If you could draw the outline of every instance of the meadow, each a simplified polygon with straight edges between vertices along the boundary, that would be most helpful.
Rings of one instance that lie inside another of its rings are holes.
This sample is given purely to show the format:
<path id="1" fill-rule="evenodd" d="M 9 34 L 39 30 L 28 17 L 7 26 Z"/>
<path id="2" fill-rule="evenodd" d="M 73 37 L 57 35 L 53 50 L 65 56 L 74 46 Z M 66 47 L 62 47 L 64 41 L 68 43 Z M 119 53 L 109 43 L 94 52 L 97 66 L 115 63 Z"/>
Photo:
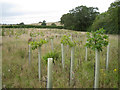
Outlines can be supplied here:
<path id="1" fill-rule="evenodd" d="M 93 88 L 94 82 L 94 70 L 95 56 L 95 52 L 92 50 L 88 48 L 88 54 L 87 61 L 85 61 L 85 53 L 86 33 L 84 32 L 80 32 L 68 30 L 60 29 L 44 29 L 26 28 L 28 29 L 22 28 L 17 29 L 11 28 L 4 28 L 4 33 L 2 37 L 2 87 L 5 88 L 46 88 L 47 80 L 47 61 L 43 58 L 45 57 L 52 51 L 51 46 L 50 37 L 52 36 L 54 37 L 53 41 L 54 53 L 54 57 L 56 57 L 56 59 L 53 65 L 53 72 L 52 70 L 53 76 L 52 80 L 53 84 L 53 88 Z M 116 35 L 110 35 L 109 33 L 110 50 L 109 61 L 109 67 L 107 71 L 105 68 L 106 64 L 106 60 L 107 48 L 103 46 L 103 50 L 100 54 L 100 80 L 99 87 L 102 88 L 118 88 L 118 36 Z M 71 49 L 69 46 L 65 46 L 64 50 L 65 52 L 65 66 L 64 70 L 62 69 L 61 58 L 61 37 L 64 35 L 70 35 L 71 33 L 73 37 L 73 40 L 77 41 L 75 48 L 74 71 L 73 69 L 73 73 L 74 77 L 73 80 L 73 84 L 71 87 L 69 82 L 70 80 L 70 53 Z M 49 41 L 41 47 L 41 56 L 42 62 L 41 66 L 42 70 L 42 79 L 40 82 L 38 79 L 38 50 L 32 50 L 31 63 L 29 66 L 28 41 L 30 37 L 30 32 L 35 32 L 33 33 L 39 32 L 43 34 L 36 37 L 33 37 L 33 40 L 38 40 L 42 38 L 45 38 Z M 14 32 L 23 33 L 19 36 L 16 36 Z"/>

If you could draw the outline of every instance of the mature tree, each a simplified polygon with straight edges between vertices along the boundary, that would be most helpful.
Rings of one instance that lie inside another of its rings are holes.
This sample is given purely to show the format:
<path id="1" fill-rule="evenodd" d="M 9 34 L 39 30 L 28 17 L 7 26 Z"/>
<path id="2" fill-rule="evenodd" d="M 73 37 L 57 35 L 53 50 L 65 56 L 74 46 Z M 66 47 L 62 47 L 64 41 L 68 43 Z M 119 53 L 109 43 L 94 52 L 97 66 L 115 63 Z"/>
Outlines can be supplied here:
<path id="1" fill-rule="evenodd" d="M 119 5 L 120 7 L 120 1 L 117 2 L 115 2 L 111 3 L 111 4 L 107 11 L 103 13 L 102 13 L 98 16 L 96 18 L 93 24 L 92 25 L 91 29 L 89 30 L 96 30 L 100 28 L 105 28 L 106 29 L 106 33 L 112 33 L 117 34 L 118 32 L 118 27 L 120 24 L 120 22 L 118 18 L 120 15 L 120 11 L 117 10 L 120 10 L 119 7 L 120 9 Z"/>
<path id="2" fill-rule="evenodd" d="M 46 21 L 44 19 L 41 25 L 46 26 Z"/>
<path id="3" fill-rule="evenodd" d="M 119 13 L 118 8 L 120 8 L 119 4 L 120 6 L 120 1 L 118 2 L 111 3 L 111 4 L 107 12 L 108 12 L 110 21 L 109 21 L 108 25 L 109 23 L 109 28 L 111 25 L 111 28 L 107 29 L 110 31 L 107 32 L 112 33 L 118 33 L 118 15 L 120 15 L 120 11 Z M 110 30 L 110 29 L 111 29 L 112 30 Z"/>
<path id="4" fill-rule="evenodd" d="M 40 20 L 39 23 L 42 23 Z"/>
<path id="5" fill-rule="evenodd" d="M 73 14 L 69 13 L 65 14 L 61 17 L 61 23 L 65 25 L 63 26 L 68 29 L 75 29 L 74 26 L 74 19 Z"/>
<path id="6" fill-rule="evenodd" d="M 76 8 L 69 11 L 69 13 L 65 14 L 61 17 L 61 23 L 65 25 L 63 26 L 68 29 L 80 30 L 81 31 L 86 31 L 86 30 L 93 22 L 96 16 L 99 14 L 98 9 L 98 8 L 82 6 L 80 6 L 76 7 Z"/>
<path id="7" fill-rule="evenodd" d="M 22 22 L 18 25 L 24 25 L 24 22 Z"/>

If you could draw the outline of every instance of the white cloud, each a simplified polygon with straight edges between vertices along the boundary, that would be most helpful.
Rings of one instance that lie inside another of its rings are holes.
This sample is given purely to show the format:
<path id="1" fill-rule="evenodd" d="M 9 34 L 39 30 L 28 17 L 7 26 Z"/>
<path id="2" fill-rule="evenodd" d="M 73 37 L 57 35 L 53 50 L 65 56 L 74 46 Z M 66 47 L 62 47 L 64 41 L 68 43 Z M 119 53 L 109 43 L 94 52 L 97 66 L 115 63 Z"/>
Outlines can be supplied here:
<path id="1" fill-rule="evenodd" d="M 36 22 L 40 21 L 45 20 L 48 22 L 55 21 L 59 21 L 61 16 L 66 13 L 70 10 L 78 6 L 85 5 L 88 7 L 98 7 L 100 12 L 108 11 L 107 10 L 108 8 L 113 1 L 114 3 L 114 0 L 0 0 L 0 3 L 5 3 L 10 4 L 5 7 L 6 10 L 2 12 L 5 12 L 6 14 L 6 18 L 4 15 L 2 20 L 4 24 L 5 23 L 15 23 L 22 22 L 29 23 Z M 9 5 L 13 5 L 13 7 L 9 7 Z"/>

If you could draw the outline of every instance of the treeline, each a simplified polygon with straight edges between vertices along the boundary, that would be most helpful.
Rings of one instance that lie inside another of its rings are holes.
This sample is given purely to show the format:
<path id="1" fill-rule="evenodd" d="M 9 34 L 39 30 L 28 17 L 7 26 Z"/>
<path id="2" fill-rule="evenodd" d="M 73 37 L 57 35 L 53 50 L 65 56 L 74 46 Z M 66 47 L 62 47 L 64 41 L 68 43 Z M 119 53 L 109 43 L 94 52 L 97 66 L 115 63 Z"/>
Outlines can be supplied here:
<path id="1" fill-rule="evenodd" d="M 106 33 L 114 34 L 118 34 L 118 29 L 120 25 L 120 18 L 119 20 L 120 12 L 120 1 L 117 1 L 112 3 L 111 2 L 110 6 L 106 12 L 100 14 L 98 11 L 98 8 L 97 7 L 93 7 L 79 6 L 74 9 L 70 10 L 69 13 L 65 14 L 61 17 L 61 23 L 64 24 L 64 28 L 73 30 L 84 31 L 95 31 L 101 28 L 102 28 L 106 29 Z"/>
<path id="2" fill-rule="evenodd" d="M 114 34 L 118 34 L 119 33 L 118 30 L 120 29 L 119 25 L 120 27 L 120 18 L 119 20 L 120 14 L 120 1 L 112 3 L 111 2 L 110 6 L 106 12 L 102 13 L 96 17 L 96 18 L 92 25 L 89 29 L 90 31 L 94 31 L 100 28 L 102 28 L 106 29 L 106 33 Z"/>
<path id="3" fill-rule="evenodd" d="M 54 24 L 50 25 L 52 26 L 47 26 L 46 23 L 46 21 L 44 20 L 41 25 L 26 25 L 23 23 L 18 24 L 14 25 L 2 25 L 2 28 L 52 28 L 63 29 L 67 29 L 81 31 L 86 31 L 84 32 L 91 31 L 95 31 L 101 28 L 104 28 L 106 31 L 106 33 L 115 34 L 116 34 L 120 33 L 120 5 L 120 1 L 116 1 L 112 3 L 111 2 L 110 6 L 106 12 L 100 14 L 97 7 L 88 7 L 81 5 L 83 6 L 79 6 L 74 9 L 70 10 L 69 9 L 69 13 L 65 14 L 62 16 L 60 22 L 65 26 L 57 26 Z"/>
<path id="4" fill-rule="evenodd" d="M 43 25 L 3 25 L 0 27 L 5 28 L 52 28 L 63 29 L 65 27 L 61 26 L 57 26 L 53 25 L 49 26 Z"/>

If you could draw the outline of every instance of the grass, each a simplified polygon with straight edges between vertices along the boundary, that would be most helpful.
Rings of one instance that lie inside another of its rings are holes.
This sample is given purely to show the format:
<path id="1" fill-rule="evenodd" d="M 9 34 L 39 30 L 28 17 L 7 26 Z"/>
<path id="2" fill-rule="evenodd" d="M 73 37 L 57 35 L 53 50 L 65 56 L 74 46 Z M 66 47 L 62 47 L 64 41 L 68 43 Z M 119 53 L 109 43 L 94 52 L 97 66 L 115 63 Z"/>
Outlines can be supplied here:
<path id="1" fill-rule="evenodd" d="M 68 30 L 52 29 L 25 29 L 26 34 L 21 35 L 17 40 L 13 34 L 10 38 L 5 32 L 5 35 L 2 40 L 3 41 L 2 52 L 2 85 L 3 87 L 12 88 L 46 88 L 47 74 L 47 65 L 46 61 L 42 59 L 42 80 L 43 81 L 39 82 L 38 77 L 38 50 L 36 50 L 32 51 L 32 56 L 31 65 L 29 65 L 28 58 L 28 43 L 29 35 L 30 31 L 34 30 L 36 32 L 43 32 L 45 36 L 43 36 L 49 40 L 47 44 L 42 46 L 41 55 L 42 57 L 46 55 L 47 53 L 51 51 L 51 45 L 50 41 L 48 37 L 53 36 L 51 35 L 57 36 L 54 40 L 54 49 L 59 52 L 60 52 L 58 60 L 57 60 L 53 66 L 53 88 L 70 88 L 69 84 L 70 62 L 70 47 L 65 46 L 65 68 L 64 72 L 62 69 L 61 60 L 61 46 L 60 41 L 61 35 L 65 34 L 69 34 L 72 33 L 74 37 L 73 38 L 74 40 L 79 41 L 79 43 L 75 48 L 74 73 L 73 86 L 70 87 L 75 88 L 93 88 L 94 82 L 94 70 L 95 56 L 95 52 L 89 49 L 88 50 L 88 60 L 86 63 L 85 58 L 85 43 L 86 38 L 84 33 L 73 31 Z M 103 51 L 100 54 L 100 83 L 99 87 L 102 88 L 118 88 L 118 39 L 117 35 L 109 35 L 110 37 L 110 53 L 109 70 L 107 71 L 105 70 L 106 50 L 107 52 L 106 47 L 103 47 Z M 38 40 L 43 37 L 40 36 L 35 38 L 34 39 Z M 21 29 L 13 29 L 14 32 Z M 114 68 L 115 69 L 117 70 L 115 72 Z M 8 30 L 7 33 L 9 33 Z"/>

